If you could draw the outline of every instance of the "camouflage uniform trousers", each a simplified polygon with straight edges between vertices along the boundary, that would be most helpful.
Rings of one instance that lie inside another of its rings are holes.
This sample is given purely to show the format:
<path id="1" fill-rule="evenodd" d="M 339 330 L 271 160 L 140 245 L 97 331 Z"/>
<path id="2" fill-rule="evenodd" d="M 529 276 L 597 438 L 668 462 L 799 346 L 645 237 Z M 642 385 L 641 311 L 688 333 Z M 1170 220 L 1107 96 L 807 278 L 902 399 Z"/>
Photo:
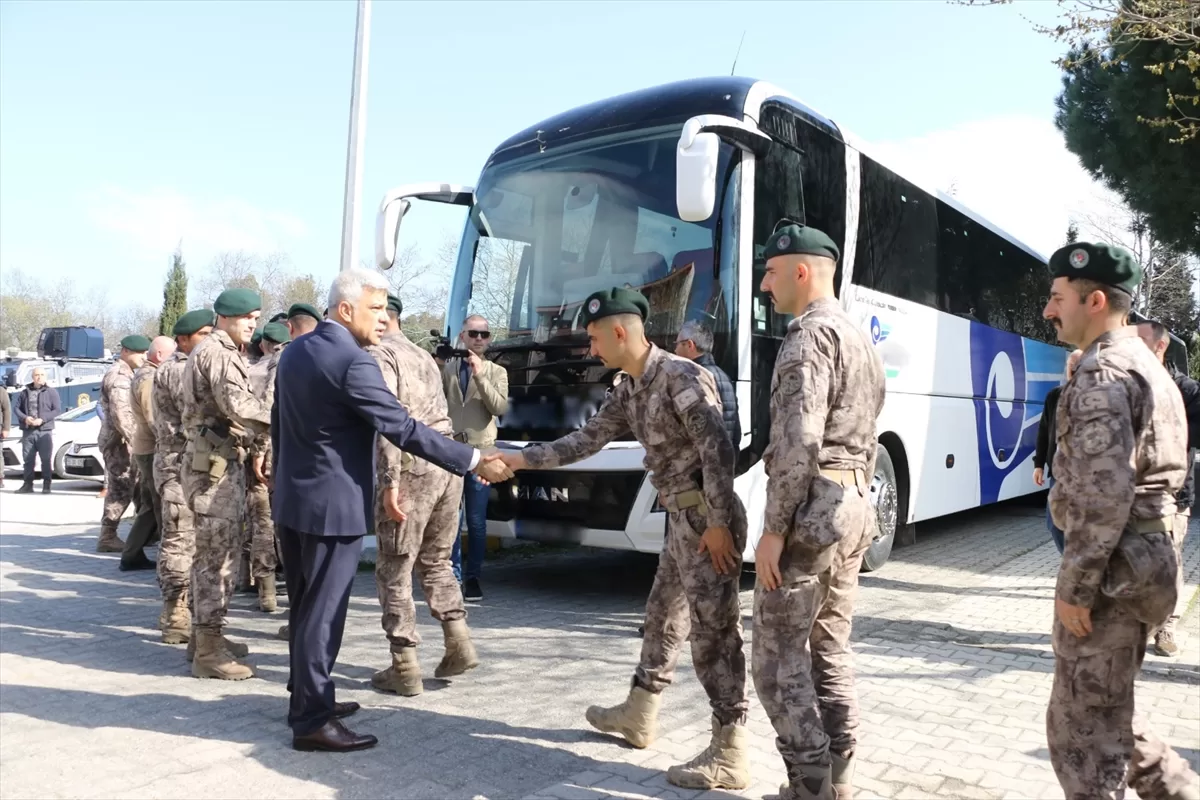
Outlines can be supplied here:
<path id="1" fill-rule="evenodd" d="M 191 584 L 194 625 L 218 634 L 223 627 L 228 606 L 235 589 L 240 552 L 244 542 L 243 526 L 245 519 L 245 471 L 231 462 L 226 472 L 216 483 L 229 483 L 212 492 L 223 496 L 241 498 L 242 502 L 222 502 L 215 497 L 208 506 L 208 513 L 196 512 L 196 505 L 192 504 L 195 520 L 195 553 L 192 567 Z"/>
<path id="2" fill-rule="evenodd" d="M 854 680 L 853 655 L 849 644 L 861 562 L 877 528 L 874 513 L 869 501 L 850 487 L 834 516 L 846 530 L 834 547 L 832 564 L 817 574 L 801 569 L 781 568 L 782 585 L 770 592 L 756 585 L 753 613 L 752 673 L 756 692 L 777 733 L 776 746 L 788 770 L 789 780 L 796 780 L 805 766 L 829 766 L 831 752 L 847 758 L 856 750 L 859 710 Z"/>
<path id="3" fill-rule="evenodd" d="M 451 566 L 450 557 L 458 531 L 459 507 L 463 490 L 463 478 L 440 469 L 432 469 L 420 475 L 405 472 L 401 474 L 399 489 L 401 507 L 408 516 L 403 523 L 396 523 L 387 516 L 380 499 L 375 502 L 378 551 L 376 566 L 377 589 L 382 611 L 382 626 L 388 637 L 393 653 L 421 643 L 417 630 L 412 575 L 415 566 L 432 616 L 440 622 L 464 619 L 466 614 L 462 593 Z"/>
<path id="4" fill-rule="evenodd" d="M 188 590 L 196 545 L 194 514 L 186 504 L 173 502 L 164 498 L 162 504 L 162 520 L 163 524 L 156 569 L 158 581 L 164 600 L 173 600 L 185 595 Z M 162 487 L 165 495 L 168 484 Z"/>
<path id="5" fill-rule="evenodd" d="M 271 496 L 267 486 L 259 482 L 252 476 L 248 476 L 247 505 L 247 525 L 250 535 L 250 563 L 251 575 L 256 581 L 262 578 L 275 575 L 277 563 L 275 528 L 271 513 Z"/>
<path id="6" fill-rule="evenodd" d="M 102 526 L 115 530 L 133 499 L 136 475 L 128 443 L 119 437 L 111 437 L 101 447 L 101 453 L 105 462 L 106 493 L 104 499 Z"/>
<path id="7" fill-rule="evenodd" d="M 1186 763 L 1150 733 L 1141 719 L 1137 720 L 1135 737 L 1134 687 L 1146 650 L 1148 626 L 1103 595 L 1091 611 L 1092 633 L 1079 639 L 1054 619 L 1052 638 L 1056 657 L 1054 678 L 1046 716 L 1047 738 L 1051 762 L 1067 800 L 1101 799 L 1118 800 L 1124 797 L 1127 768 L 1133 755 L 1133 768 L 1128 777 L 1144 800 L 1171 797 L 1167 787 L 1178 790 L 1193 776 Z"/>
<path id="8" fill-rule="evenodd" d="M 673 682 L 676 665 L 684 642 L 690 640 L 693 667 L 708 696 L 714 714 L 723 726 L 743 721 L 749 707 L 739 597 L 742 556 L 747 540 L 746 512 L 740 501 L 735 498 L 731 529 L 737 566 L 724 576 L 715 572 L 709 553 L 697 553 L 707 518 L 695 507 L 669 514 L 666 538 L 647 603 L 641 656 L 633 678 L 634 684 L 657 695 Z"/>
<path id="9" fill-rule="evenodd" d="M 1172 542 L 1175 552 L 1177 563 L 1176 580 L 1177 600 L 1175 610 L 1160 629 L 1173 634 L 1181 611 L 1186 609 L 1189 598 L 1185 596 L 1183 589 L 1184 566 L 1182 549 L 1190 518 L 1190 509 L 1186 509 L 1175 514 L 1173 519 Z"/>

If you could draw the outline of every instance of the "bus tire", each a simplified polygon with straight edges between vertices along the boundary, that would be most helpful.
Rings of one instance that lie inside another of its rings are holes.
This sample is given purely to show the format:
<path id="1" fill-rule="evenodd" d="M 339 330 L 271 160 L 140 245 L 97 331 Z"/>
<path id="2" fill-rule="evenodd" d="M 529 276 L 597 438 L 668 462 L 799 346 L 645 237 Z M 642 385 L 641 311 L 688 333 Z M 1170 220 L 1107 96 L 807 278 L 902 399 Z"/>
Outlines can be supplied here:
<path id="1" fill-rule="evenodd" d="M 876 512 L 877 526 L 877 535 L 864 554 L 861 571 L 870 572 L 877 570 L 885 564 L 890 556 L 899 524 L 900 495 L 894 467 L 889 452 L 881 445 L 877 445 L 877 456 L 875 472 L 870 484 L 870 501 Z"/>

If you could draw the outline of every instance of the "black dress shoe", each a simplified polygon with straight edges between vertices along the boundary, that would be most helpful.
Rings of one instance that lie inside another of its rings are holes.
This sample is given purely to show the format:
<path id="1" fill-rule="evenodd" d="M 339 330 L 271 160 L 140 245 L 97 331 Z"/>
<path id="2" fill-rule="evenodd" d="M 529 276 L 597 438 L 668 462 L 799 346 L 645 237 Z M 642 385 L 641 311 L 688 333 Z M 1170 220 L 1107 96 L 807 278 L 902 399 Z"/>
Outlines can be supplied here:
<path id="1" fill-rule="evenodd" d="M 346 702 L 335 702 L 333 716 L 336 719 L 344 718 L 352 715 L 362 708 L 359 703 L 351 701 Z"/>
<path id="2" fill-rule="evenodd" d="M 145 556 L 144 553 L 139 553 L 139 556 L 129 562 L 122 560 L 119 565 L 120 571 L 132 571 L 152 569 L 156 569 L 156 563 Z"/>
<path id="3" fill-rule="evenodd" d="M 375 736 L 355 734 L 337 719 L 331 719 L 321 728 L 305 736 L 293 736 L 293 749 L 300 751 L 348 752 L 366 749 L 376 746 L 378 740 Z"/>

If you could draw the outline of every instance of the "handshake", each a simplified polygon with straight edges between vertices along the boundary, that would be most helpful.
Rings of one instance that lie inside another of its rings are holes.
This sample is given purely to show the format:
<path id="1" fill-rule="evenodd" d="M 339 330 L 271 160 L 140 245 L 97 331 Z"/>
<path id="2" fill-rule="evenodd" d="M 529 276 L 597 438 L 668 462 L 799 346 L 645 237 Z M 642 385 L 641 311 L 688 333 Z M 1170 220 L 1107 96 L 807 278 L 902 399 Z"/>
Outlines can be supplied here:
<path id="1" fill-rule="evenodd" d="M 474 473 L 485 485 L 503 482 L 512 478 L 517 470 L 524 469 L 526 465 L 524 457 L 520 452 L 503 451 L 493 448 L 481 452 L 480 460 L 474 469 Z"/>

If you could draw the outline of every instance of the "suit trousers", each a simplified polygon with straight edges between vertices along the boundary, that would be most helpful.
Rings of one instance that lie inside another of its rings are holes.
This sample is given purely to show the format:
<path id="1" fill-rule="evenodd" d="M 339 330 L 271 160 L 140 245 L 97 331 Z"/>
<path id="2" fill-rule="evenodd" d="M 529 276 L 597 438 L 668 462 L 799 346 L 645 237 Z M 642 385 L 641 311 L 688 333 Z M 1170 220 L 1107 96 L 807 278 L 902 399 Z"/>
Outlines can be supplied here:
<path id="1" fill-rule="evenodd" d="M 289 602 L 289 644 L 290 672 L 288 689 L 291 694 L 288 722 L 295 736 L 307 735 L 324 726 L 332 717 L 335 701 L 335 688 L 331 675 L 342 642 L 349 600 L 362 549 L 362 536 L 322 536 L 303 533 L 281 525 L 278 529 L 278 539 L 283 559 Z"/>

